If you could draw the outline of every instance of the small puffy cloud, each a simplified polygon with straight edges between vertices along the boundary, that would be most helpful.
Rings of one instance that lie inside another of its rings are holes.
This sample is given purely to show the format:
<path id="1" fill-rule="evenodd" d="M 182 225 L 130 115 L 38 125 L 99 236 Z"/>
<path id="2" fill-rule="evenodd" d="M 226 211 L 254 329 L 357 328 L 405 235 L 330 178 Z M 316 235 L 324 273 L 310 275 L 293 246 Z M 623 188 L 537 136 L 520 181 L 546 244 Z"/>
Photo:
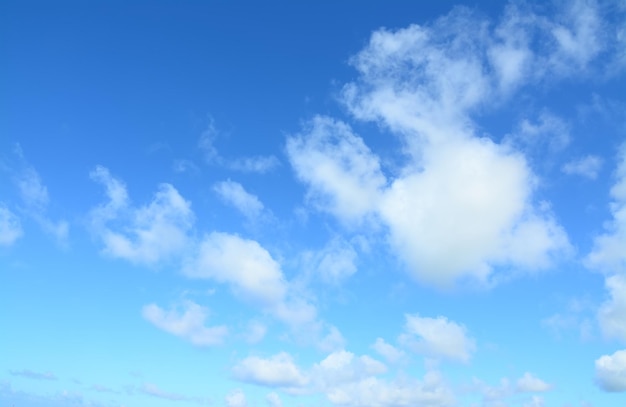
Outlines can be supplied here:
<path id="1" fill-rule="evenodd" d="M 317 116 L 307 124 L 302 133 L 288 137 L 286 147 L 288 156 L 298 178 L 309 185 L 308 198 L 319 209 L 329 212 L 346 222 L 356 221 L 373 210 L 379 198 L 380 189 L 385 185 L 386 181 L 381 171 L 378 158 L 368 148 L 360 137 L 355 136 L 348 125 L 327 117 Z"/>
<path id="2" fill-rule="evenodd" d="M 619 152 L 617 168 L 615 173 L 616 181 L 611 189 L 610 193 L 612 200 L 610 204 L 610 209 L 612 216 L 612 220 L 607 225 L 605 233 L 595 237 L 592 251 L 588 255 L 586 259 L 586 263 L 588 267 L 610 273 L 622 273 L 626 272 L 626 240 L 626 144 L 623 144 Z"/>
<path id="3" fill-rule="evenodd" d="M 12 212 L 5 204 L 0 202 L 0 246 L 10 246 L 24 234 L 21 225 L 19 217 Z"/>
<path id="4" fill-rule="evenodd" d="M 200 244 L 196 257 L 186 265 L 183 271 L 188 277 L 213 279 L 221 283 L 226 283 L 230 285 L 235 294 L 256 304 L 268 307 L 281 302 L 286 296 L 288 287 L 281 270 L 280 266 L 272 257 L 258 242 L 242 238 L 236 235 L 214 232 L 204 237 Z"/>
<path id="5" fill-rule="evenodd" d="M 317 347 L 321 350 L 325 352 L 333 352 L 344 348 L 346 341 L 340 331 L 334 326 L 329 326 L 328 328 L 329 332 L 323 337 L 320 340 L 317 344 Z"/>
<path id="6" fill-rule="evenodd" d="M 400 337 L 402 343 L 403 343 L 413 351 L 430 357 L 439 358 L 444 358 L 467 363 L 476 349 L 475 341 L 467 335 L 465 327 L 447 319 L 447 318 L 440 316 L 436 318 L 422 317 L 416 314 L 414 315 L 406 314 L 405 334 Z"/>
<path id="7" fill-rule="evenodd" d="M 272 392 L 267 394 L 266 398 L 267 404 L 271 407 L 282 407 L 283 405 L 281 398 L 274 392 Z"/>
<path id="8" fill-rule="evenodd" d="M 596 179 L 599 172 L 603 165 L 603 161 L 600 157 L 593 155 L 588 155 L 583 157 L 570 161 L 563 165 L 561 169 L 565 174 L 574 175 L 578 175 L 588 179 L 592 180 Z"/>
<path id="9" fill-rule="evenodd" d="M 185 301 L 182 305 L 182 312 L 176 309 L 165 310 L 154 304 L 150 304 L 143 307 L 142 312 L 142 316 L 148 321 L 160 329 L 189 341 L 193 344 L 199 346 L 212 346 L 221 344 L 228 333 L 228 329 L 224 326 L 207 327 L 205 324 L 209 314 L 208 309 L 190 301 Z"/>
<path id="10" fill-rule="evenodd" d="M 607 337 L 612 338 L 616 338 L 626 343 L 626 275 L 621 274 L 606 277 L 605 284 L 609 294 L 609 300 L 602 304 L 598 312 L 598 320 L 603 333 Z"/>
<path id="11" fill-rule="evenodd" d="M 540 396 L 538 396 L 534 395 L 530 400 L 525 403 L 524 403 L 523 407 L 544 407 L 544 399 Z"/>
<path id="12" fill-rule="evenodd" d="M 377 338 L 375 342 L 371 347 L 379 354 L 385 358 L 389 363 L 396 363 L 400 361 L 405 357 L 405 353 L 392 345 L 388 344 L 385 340 L 381 338 Z"/>
<path id="13" fill-rule="evenodd" d="M 226 407 L 247 407 L 247 401 L 245 395 L 241 389 L 236 389 L 231 392 L 225 397 L 225 401 Z"/>
<path id="14" fill-rule="evenodd" d="M 226 202 L 234 207 L 249 219 L 256 219 L 263 211 L 264 207 L 258 197 L 246 191 L 240 183 L 229 180 L 218 183 L 214 185 L 214 191 Z"/>
<path id="15" fill-rule="evenodd" d="M 307 383 L 307 379 L 295 363 L 290 355 L 284 352 L 282 352 L 268 358 L 263 358 L 255 356 L 251 356 L 237 363 L 232 369 L 232 373 L 234 378 L 241 381 L 269 387 L 275 387 L 287 389 L 292 388 L 299 388 L 303 386 Z"/>
<path id="16" fill-rule="evenodd" d="M 516 387 L 517 392 L 545 392 L 551 389 L 552 386 L 538 378 L 534 376 L 530 373 L 526 372 L 522 377 L 517 380 Z"/>
<path id="17" fill-rule="evenodd" d="M 313 371 L 312 376 L 319 382 L 318 386 L 325 388 L 331 388 L 346 383 L 352 383 L 368 377 L 382 374 L 387 372 L 387 367 L 381 362 L 366 355 L 358 356 L 350 352 L 344 350 L 340 350 L 332 353 L 313 367 Z"/>
<path id="18" fill-rule="evenodd" d="M 91 174 L 92 179 L 105 186 L 108 202 L 102 204 L 93 209 L 90 216 L 93 230 L 102 241 L 104 245 L 104 252 L 111 256 L 125 259 L 135 263 L 152 265 L 183 252 L 189 242 L 188 234 L 195 219 L 190 203 L 184 199 L 172 185 L 162 183 L 150 204 L 139 207 L 132 207 L 128 205 L 128 197 L 125 185 L 120 181 L 112 177 L 107 169 L 103 167 L 97 167 Z M 125 224 L 121 227 L 115 228 L 108 226 L 110 221 Z"/>
<path id="19" fill-rule="evenodd" d="M 31 379 L 40 380 L 57 380 L 56 376 L 50 372 L 40 372 L 34 371 L 27 369 L 21 370 L 10 370 L 9 373 L 14 376 L 19 376 Z"/>
<path id="20" fill-rule="evenodd" d="M 603 390 L 609 392 L 626 392 L 626 350 L 621 350 L 609 355 L 604 355 L 595 361 L 595 376 L 596 384 Z"/>

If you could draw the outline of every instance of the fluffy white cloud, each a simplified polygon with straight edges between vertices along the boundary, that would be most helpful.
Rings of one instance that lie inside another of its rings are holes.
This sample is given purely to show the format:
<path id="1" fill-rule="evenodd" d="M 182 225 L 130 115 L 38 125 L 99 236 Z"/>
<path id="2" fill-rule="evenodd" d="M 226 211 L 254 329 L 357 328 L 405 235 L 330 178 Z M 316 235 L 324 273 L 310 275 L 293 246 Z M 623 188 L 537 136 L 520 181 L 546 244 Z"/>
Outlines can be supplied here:
<path id="1" fill-rule="evenodd" d="M 610 276 L 605 279 L 605 285 L 609 293 L 610 299 L 601 306 L 598 312 L 598 318 L 602 331 L 605 336 L 619 339 L 626 343 L 626 275 L 619 274 Z"/>
<path id="2" fill-rule="evenodd" d="M 319 363 L 314 366 L 312 375 L 318 383 L 317 386 L 324 389 L 334 388 L 346 383 L 353 383 L 369 377 L 379 375 L 387 372 L 387 368 L 383 363 L 372 358 L 370 356 L 364 355 L 358 357 L 352 353 L 344 350 L 334 352 L 329 355 Z"/>
<path id="3" fill-rule="evenodd" d="M 111 176 L 108 170 L 103 167 L 97 167 L 91 174 L 92 179 L 105 185 L 108 202 L 100 205 L 91 211 L 91 222 L 94 231 L 102 241 L 104 245 L 104 252 L 111 256 L 125 259 L 134 263 L 147 264 L 156 264 L 175 255 L 181 254 L 190 242 L 188 234 L 193 225 L 194 215 L 191 209 L 191 204 L 183 198 L 171 184 L 161 184 L 151 203 L 140 207 L 131 207 L 128 203 L 128 196 L 124 184 Z M 121 219 L 127 223 L 123 227 L 115 228 L 109 227 L 109 222 Z"/>
<path id="4" fill-rule="evenodd" d="M 379 198 L 379 191 L 387 182 L 381 172 L 378 158 L 372 154 L 361 138 L 354 135 L 348 125 L 330 118 L 317 116 L 310 122 L 302 133 L 287 138 L 287 153 L 298 178 L 310 186 L 308 197 L 318 208 L 330 212 L 346 222 L 356 221 L 374 209 Z"/>
<path id="5" fill-rule="evenodd" d="M 421 317 L 417 314 L 413 315 L 405 314 L 406 322 L 405 329 L 406 333 L 402 335 L 399 340 L 415 352 L 436 358 L 444 358 L 464 362 L 468 362 L 476 348 L 474 339 L 468 336 L 465 327 L 447 319 L 447 318 L 440 316 L 436 318 Z"/>
<path id="6" fill-rule="evenodd" d="M 23 235 L 20 219 L 3 203 L 0 203 L 0 246 L 10 246 Z"/>
<path id="7" fill-rule="evenodd" d="M 235 294 L 254 303 L 264 306 L 272 306 L 282 301 L 287 293 L 287 284 L 281 271 L 280 266 L 264 248 L 256 241 L 244 239 L 238 236 L 224 233 L 214 232 L 204 237 L 199 246 L 197 256 L 183 270 L 187 276 L 197 278 L 209 278 L 231 286 Z"/>
<path id="8" fill-rule="evenodd" d="M 516 387 L 517 392 L 545 392 L 551 389 L 552 386 L 538 378 L 534 376 L 530 373 L 526 372 L 522 377 L 517 380 Z"/>
<path id="9" fill-rule="evenodd" d="M 385 358 L 388 362 L 392 363 L 396 363 L 403 359 L 405 356 L 404 352 L 389 344 L 385 342 L 385 340 L 381 338 L 377 338 L 375 342 L 371 347 L 378 353 Z"/>
<path id="10" fill-rule="evenodd" d="M 307 382 L 307 379 L 297 366 L 289 354 L 283 352 L 266 359 L 255 356 L 248 357 L 235 365 L 232 370 L 234 378 L 241 381 L 266 386 L 286 389 L 303 387 Z"/>
<path id="11" fill-rule="evenodd" d="M 570 161 L 563 165 L 562 170 L 564 173 L 572 175 L 579 175 L 588 179 L 592 180 L 596 178 L 602 166 L 603 161 L 600 157 L 593 155 L 589 155 Z"/>
<path id="12" fill-rule="evenodd" d="M 198 346 L 212 346 L 221 344 L 228 333 L 228 329 L 224 326 L 207 327 L 205 324 L 209 314 L 208 309 L 190 301 L 185 301 L 182 305 L 182 313 L 176 309 L 165 310 L 154 304 L 150 304 L 143 307 L 142 312 L 143 317 L 157 327 L 167 332 L 185 339 Z"/>
<path id="13" fill-rule="evenodd" d="M 225 398 L 226 406 L 229 407 L 247 407 L 247 401 L 245 395 L 242 390 L 236 389 L 228 394 Z"/>
<path id="14" fill-rule="evenodd" d="M 263 211 L 264 207 L 258 197 L 246 191 L 240 183 L 229 180 L 218 183 L 214 185 L 214 189 L 219 196 L 226 202 L 232 205 L 248 218 L 253 219 L 257 218 Z"/>
<path id="15" fill-rule="evenodd" d="M 604 355 L 595 361 L 596 384 L 602 389 L 609 392 L 626 392 L 626 350 L 621 350 L 609 355 Z"/>
<path id="16" fill-rule="evenodd" d="M 415 278 L 432 285 L 445 286 L 466 278 L 490 284 L 495 269 L 534 270 L 547 268 L 571 250 L 566 234 L 543 204 L 533 201 L 537 182 L 524 156 L 508 145 L 477 137 L 472 115 L 486 103 L 504 99 L 518 86 L 536 80 L 535 75 L 559 75 L 548 59 L 559 47 L 542 47 L 540 55 L 534 55 L 527 44 L 536 43 L 537 37 L 551 39 L 556 22 L 546 21 L 520 7 L 511 6 L 491 36 L 489 22 L 465 8 L 459 8 L 428 26 L 413 25 L 396 31 L 381 29 L 372 34 L 369 44 L 351 60 L 359 75 L 358 79 L 343 88 L 343 101 L 355 118 L 378 123 L 400 138 L 408 160 L 389 180 L 381 171 L 380 160 L 346 124 L 323 117 L 314 118 L 301 134 L 287 138 L 287 149 L 291 163 L 299 179 L 309 186 L 309 198 L 318 208 L 333 214 L 342 220 L 356 222 L 366 217 L 376 218 L 386 226 L 391 247 L 405 262 Z M 548 143 L 562 148 L 569 140 L 567 123 L 545 111 L 537 121 L 523 121 L 519 130 L 524 139 L 549 137 Z M 558 26 L 569 27 L 564 19 Z"/>
<path id="17" fill-rule="evenodd" d="M 587 265 L 592 268 L 600 270 L 609 273 L 626 272 L 626 241 L 626 143 L 621 148 L 618 157 L 618 163 L 616 171 L 616 182 L 610 192 L 612 200 L 610 207 L 612 215 L 612 221 L 608 224 L 607 231 L 594 239 L 594 244 L 593 249 L 586 259 Z"/>

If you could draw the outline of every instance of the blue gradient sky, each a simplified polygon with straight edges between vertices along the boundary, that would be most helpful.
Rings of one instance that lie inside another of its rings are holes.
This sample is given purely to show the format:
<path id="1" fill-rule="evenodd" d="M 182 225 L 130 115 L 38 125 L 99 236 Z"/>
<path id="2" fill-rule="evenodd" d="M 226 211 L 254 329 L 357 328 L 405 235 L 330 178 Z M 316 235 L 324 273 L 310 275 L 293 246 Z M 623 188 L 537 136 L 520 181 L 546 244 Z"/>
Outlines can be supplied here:
<path id="1" fill-rule="evenodd" d="M 260 406 L 436 407 L 459 406 L 563 407 L 618 406 L 626 390 L 626 8 L 619 0 L 568 2 L 291 2 L 30 2 L 5 1 L 0 4 L 0 278 L 0 405 L 27 407 Z"/>

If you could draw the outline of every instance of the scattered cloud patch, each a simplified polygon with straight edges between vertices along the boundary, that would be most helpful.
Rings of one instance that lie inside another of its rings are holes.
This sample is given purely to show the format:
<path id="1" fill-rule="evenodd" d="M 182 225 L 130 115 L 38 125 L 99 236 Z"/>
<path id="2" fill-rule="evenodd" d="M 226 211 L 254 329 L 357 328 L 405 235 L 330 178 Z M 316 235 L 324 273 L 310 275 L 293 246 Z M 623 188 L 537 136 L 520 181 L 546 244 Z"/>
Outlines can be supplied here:
<path id="1" fill-rule="evenodd" d="M 57 377 L 53 374 L 49 372 L 39 372 L 25 369 L 23 370 L 10 370 L 9 373 L 14 376 L 18 376 L 38 380 L 57 380 Z"/>
<path id="2" fill-rule="evenodd" d="M 232 369 L 233 377 L 238 380 L 249 383 L 265 386 L 286 389 L 303 387 L 307 382 L 307 379 L 297 366 L 289 354 L 282 352 L 270 357 L 266 359 L 255 356 L 251 356 L 237 363 Z"/>
<path id="3" fill-rule="evenodd" d="M 98 166 L 90 175 L 93 180 L 100 183 L 105 187 L 108 201 L 92 209 L 90 216 L 92 228 L 104 245 L 103 251 L 110 256 L 125 259 L 137 264 L 155 265 L 174 256 L 179 255 L 185 250 L 190 242 L 189 234 L 195 219 L 190 203 L 184 199 L 172 185 L 164 183 L 160 185 L 152 201 L 147 205 L 136 207 L 130 206 L 125 185 L 110 175 L 108 169 Z M 110 221 L 123 221 L 127 224 L 123 227 L 109 226 Z"/>
<path id="4" fill-rule="evenodd" d="M 606 277 L 605 284 L 609 294 L 609 298 L 600 308 L 598 312 L 598 320 L 602 331 L 605 336 L 609 338 L 616 338 L 626 343 L 626 274 L 619 274 Z"/>
<path id="5" fill-rule="evenodd" d="M 274 393 L 276 392 L 272 392 L 267 394 L 266 398 L 267 404 L 271 407 L 282 407 L 283 405 L 282 401 L 278 394 Z"/>
<path id="6" fill-rule="evenodd" d="M 534 376 L 530 373 L 526 372 L 522 377 L 517 380 L 516 387 L 517 392 L 545 392 L 551 389 L 552 386 L 538 378 Z"/>
<path id="7" fill-rule="evenodd" d="M 0 202 L 0 246 L 10 246 L 16 242 L 19 238 L 23 236 L 23 231 L 19 217 L 12 212 L 4 203 Z"/>
<path id="8" fill-rule="evenodd" d="M 475 341 L 468 335 L 465 327 L 447 319 L 441 316 L 435 318 L 421 317 L 417 314 L 413 315 L 407 314 L 406 317 L 405 333 L 401 335 L 400 341 L 413 351 L 420 354 L 435 358 L 442 358 L 467 363 L 476 349 Z"/>
<path id="9" fill-rule="evenodd" d="M 148 321 L 160 329 L 189 341 L 196 346 L 213 346 L 221 344 L 228 334 L 228 329 L 224 326 L 219 326 L 209 327 L 205 326 L 209 313 L 208 309 L 190 301 L 185 301 L 182 306 L 182 312 L 176 309 L 165 310 L 154 304 L 150 304 L 143 307 L 142 312 L 142 316 Z"/>
<path id="10" fill-rule="evenodd" d="M 588 179 L 593 180 L 597 178 L 598 174 L 601 169 L 603 164 L 603 160 L 599 157 L 595 155 L 589 155 L 570 161 L 563 165 L 562 170 L 565 174 L 574 175 L 578 175 Z"/>
<path id="11" fill-rule="evenodd" d="M 236 389 L 228 394 L 225 398 L 225 402 L 227 407 L 247 407 L 247 401 L 245 395 L 242 390 Z"/>
<path id="12" fill-rule="evenodd" d="M 405 353 L 401 350 L 386 342 L 381 338 L 377 338 L 375 342 L 371 347 L 379 354 L 385 358 L 389 363 L 397 363 L 405 358 Z"/>
<path id="13" fill-rule="evenodd" d="M 620 350 L 610 355 L 604 355 L 595 361 L 595 372 L 596 384 L 603 390 L 609 392 L 626 392 L 626 350 Z"/>
<path id="14" fill-rule="evenodd" d="M 264 207 L 258 197 L 246 191 L 240 183 L 229 180 L 216 183 L 213 189 L 225 202 L 233 206 L 245 216 L 249 219 L 255 219 L 259 217 L 263 211 Z"/>

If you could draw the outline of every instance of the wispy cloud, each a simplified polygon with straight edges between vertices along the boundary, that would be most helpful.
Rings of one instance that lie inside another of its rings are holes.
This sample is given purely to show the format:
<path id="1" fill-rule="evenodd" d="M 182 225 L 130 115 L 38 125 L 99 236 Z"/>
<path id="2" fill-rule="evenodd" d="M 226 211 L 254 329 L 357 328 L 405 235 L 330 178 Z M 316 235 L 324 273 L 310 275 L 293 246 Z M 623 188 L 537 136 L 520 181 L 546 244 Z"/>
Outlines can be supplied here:
<path id="1" fill-rule="evenodd" d="M 14 376 L 19 376 L 31 379 L 40 380 L 57 380 L 57 377 L 53 374 L 49 372 L 39 372 L 26 369 L 22 370 L 10 370 L 9 373 Z"/>
<path id="2" fill-rule="evenodd" d="M 603 159 L 595 155 L 588 155 L 568 162 L 562 166 L 562 170 L 565 174 L 578 175 L 588 179 L 593 180 L 597 178 L 598 174 L 602 167 L 603 163 Z"/>
<path id="3" fill-rule="evenodd" d="M 226 180 L 215 184 L 213 189 L 225 202 L 233 206 L 249 219 L 253 220 L 258 218 L 262 214 L 264 207 L 258 197 L 246 191 L 241 184 L 230 180 Z"/>
<path id="4" fill-rule="evenodd" d="M 19 217 L 11 211 L 9 209 L 4 203 L 0 202 L 0 246 L 10 246 L 21 237 L 23 236 L 23 231 Z"/>

